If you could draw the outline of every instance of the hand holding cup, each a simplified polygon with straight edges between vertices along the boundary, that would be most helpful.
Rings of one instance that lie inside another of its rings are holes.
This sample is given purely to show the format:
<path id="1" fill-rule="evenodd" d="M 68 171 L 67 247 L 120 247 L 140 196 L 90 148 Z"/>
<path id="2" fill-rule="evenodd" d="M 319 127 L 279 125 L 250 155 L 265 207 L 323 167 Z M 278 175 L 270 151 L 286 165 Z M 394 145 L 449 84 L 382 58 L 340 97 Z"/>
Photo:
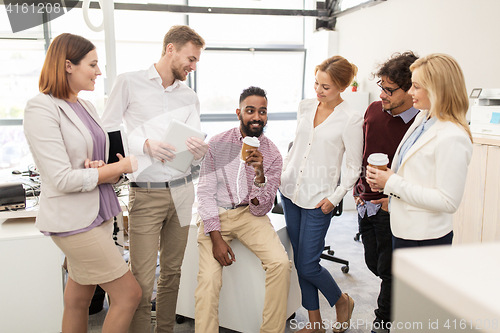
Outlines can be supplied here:
<path id="1" fill-rule="evenodd" d="M 386 154 L 378 153 L 373 153 L 368 158 L 368 164 L 366 172 L 366 180 L 368 184 L 373 192 L 382 192 L 388 179 L 394 172 L 386 167 L 389 162 L 388 156 Z"/>

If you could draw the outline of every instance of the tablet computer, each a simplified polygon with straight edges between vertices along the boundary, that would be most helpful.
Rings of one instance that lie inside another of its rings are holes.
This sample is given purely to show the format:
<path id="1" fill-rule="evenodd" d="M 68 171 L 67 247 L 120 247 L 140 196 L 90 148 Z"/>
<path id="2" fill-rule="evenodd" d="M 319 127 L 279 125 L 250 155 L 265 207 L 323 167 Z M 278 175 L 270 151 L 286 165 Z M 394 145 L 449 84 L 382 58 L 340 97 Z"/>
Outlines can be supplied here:
<path id="1" fill-rule="evenodd" d="M 109 142 L 109 152 L 107 164 L 111 163 L 118 162 L 118 158 L 115 154 L 120 153 L 124 157 L 128 155 L 128 150 L 127 139 L 126 134 L 123 127 L 111 129 L 106 129 L 108 134 Z"/>
<path id="2" fill-rule="evenodd" d="M 202 140 L 206 139 L 206 134 L 199 130 L 180 121 L 173 119 L 167 128 L 166 133 L 162 141 L 175 147 L 176 149 L 175 153 L 176 157 L 171 161 L 166 161 L 164 164 L 177 170 L 183 172 L 187 172 L 191 164 L 194 159 L 194 155 L 188 150 L 185 143 L 188 138 L 192 137 L 196 137 Z"/>

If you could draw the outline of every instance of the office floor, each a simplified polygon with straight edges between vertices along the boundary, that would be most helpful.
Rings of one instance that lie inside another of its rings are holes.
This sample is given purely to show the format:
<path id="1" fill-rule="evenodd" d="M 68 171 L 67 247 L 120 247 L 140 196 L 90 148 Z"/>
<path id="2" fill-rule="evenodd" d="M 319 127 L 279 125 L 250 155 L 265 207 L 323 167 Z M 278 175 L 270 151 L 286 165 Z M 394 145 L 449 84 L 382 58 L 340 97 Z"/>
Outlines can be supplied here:
<path id="1" fill-rule="evenodd" d="M 347 332 L 352 333 L 370 333 L 370 325 L 374 318 L 373 310 L 376 306 L 376 301 L 381 281 L 368 270 L 364 262 L 363 245 L 353 239 L 357 231 L 357 215 L 355 211 L 344 211 L 342 216 L 333 218 L 332 223 L 326 238 L 326 244 L 331 246 L 335 251 L 335 255 L 350 262 L 350 269 L 348 274 L 341 273 L 341 264 L 322 260 L 322 265 L 329 270 L 343 292 L 347 292 L 354 299 L 355 303 L 351 327 Z M 297 310 L 295 319 L 287 323 L 285 333 L 295 332 L 307 323 L 307 311 L 302 307 Z M 90 316 L 88 332 L 93 333 L 100 332 L 107 308 L 106 304 L 101 312 Z M 325 298 L 320 293 L 320 307 L 323 319 L 333 323 L 336 317 L 334 308 L 331 308 Z M 184 323 L 175 325 L 174 332 L 179 333 L 194 333 L 194 320 L 187 318 Z M 236 333 L 234 331 L 220 327 L 220 333 Z M 154 323 L 153 321 L 151 332 L 154 332 Z"/>

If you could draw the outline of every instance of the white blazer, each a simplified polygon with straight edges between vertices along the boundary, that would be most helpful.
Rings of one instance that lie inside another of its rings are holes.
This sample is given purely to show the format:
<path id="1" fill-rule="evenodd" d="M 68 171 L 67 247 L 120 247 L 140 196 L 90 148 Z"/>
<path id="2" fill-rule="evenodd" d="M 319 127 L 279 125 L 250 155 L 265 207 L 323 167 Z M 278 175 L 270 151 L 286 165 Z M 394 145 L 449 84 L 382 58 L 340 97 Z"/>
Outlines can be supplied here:
<path id="1" fill-rule="evenodd" d="M 25 109 L 24 122 L 24 131 L 35 163 L 39 171 L 42 182 L 40 200 L 40 206 L 35 224 L 40 231 L 59 232 L 65 232 L 81 229 L 90 225 L 97 216 L 99 208 L 99 191 L 97 186 L 89 186 L 90 174 L 98 171 L 94 169 L 84 169 L 84 161 L 88 158 L 92 160 L 93 148 L 93 140 L 90 133 L 84 124 L 73 110 L 65 101 L 42 93 L 29 100 Z M 102 128 L 99 118 L 95 109 L 90 102 L 79 99 L 80 103 Z M 106 134 L 106 156 L 108 151 L 109 142 Z"/>
<path id="2" fill-rule="evenodd" d="M 438 121 L 421 136 L 407 152 L 402 161 L 397 173 L 389 177 L 383 192 L 391 197 L 390 213 L 391 217 L 391 227 L 393 235 L 399 238 L 413 240 L 422 240 L 439 238 L 451 232 L 453 228 L 452 215 L 458 208 L 463 195 L 468 168 L 472 153 L 473 147 L 468 135 L 460 126 L 448 121 Z M 428 115 L 426 111 L 421 111 L 405 135 L 397 149 L 394 161 L 398 161 L 401 147 L 406 140 Z M 392 167 L 394 171 L 396 163 Z"/>

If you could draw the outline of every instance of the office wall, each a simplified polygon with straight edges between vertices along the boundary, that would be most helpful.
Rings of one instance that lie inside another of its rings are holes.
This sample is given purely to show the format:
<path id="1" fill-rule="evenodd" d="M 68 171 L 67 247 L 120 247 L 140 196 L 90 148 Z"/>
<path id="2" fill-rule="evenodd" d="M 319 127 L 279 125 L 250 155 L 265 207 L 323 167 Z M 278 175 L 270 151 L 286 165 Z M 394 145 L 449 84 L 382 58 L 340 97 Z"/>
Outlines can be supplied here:
<path id="1" fill-rule="evenodd" d="M 370 101 L 379 100 L 379 91 L 375 84 L 376 80 L 369 79 L 377 64 L 385 61 L 392 53 L 412 50 L 421 56 L 436 52 L 448 53 L 457 59 L 464 72 L 468 92 L 477 87 L 484 88 L 500 88 L 500 0 L 387 0 L 387 2 L 357 11 L 338 18 L 336 29 L 338 33 L 338 49 L 341 54 L 359 67 L 358 80 L 360 84 L 360 90 L 370 92 Z"/>

